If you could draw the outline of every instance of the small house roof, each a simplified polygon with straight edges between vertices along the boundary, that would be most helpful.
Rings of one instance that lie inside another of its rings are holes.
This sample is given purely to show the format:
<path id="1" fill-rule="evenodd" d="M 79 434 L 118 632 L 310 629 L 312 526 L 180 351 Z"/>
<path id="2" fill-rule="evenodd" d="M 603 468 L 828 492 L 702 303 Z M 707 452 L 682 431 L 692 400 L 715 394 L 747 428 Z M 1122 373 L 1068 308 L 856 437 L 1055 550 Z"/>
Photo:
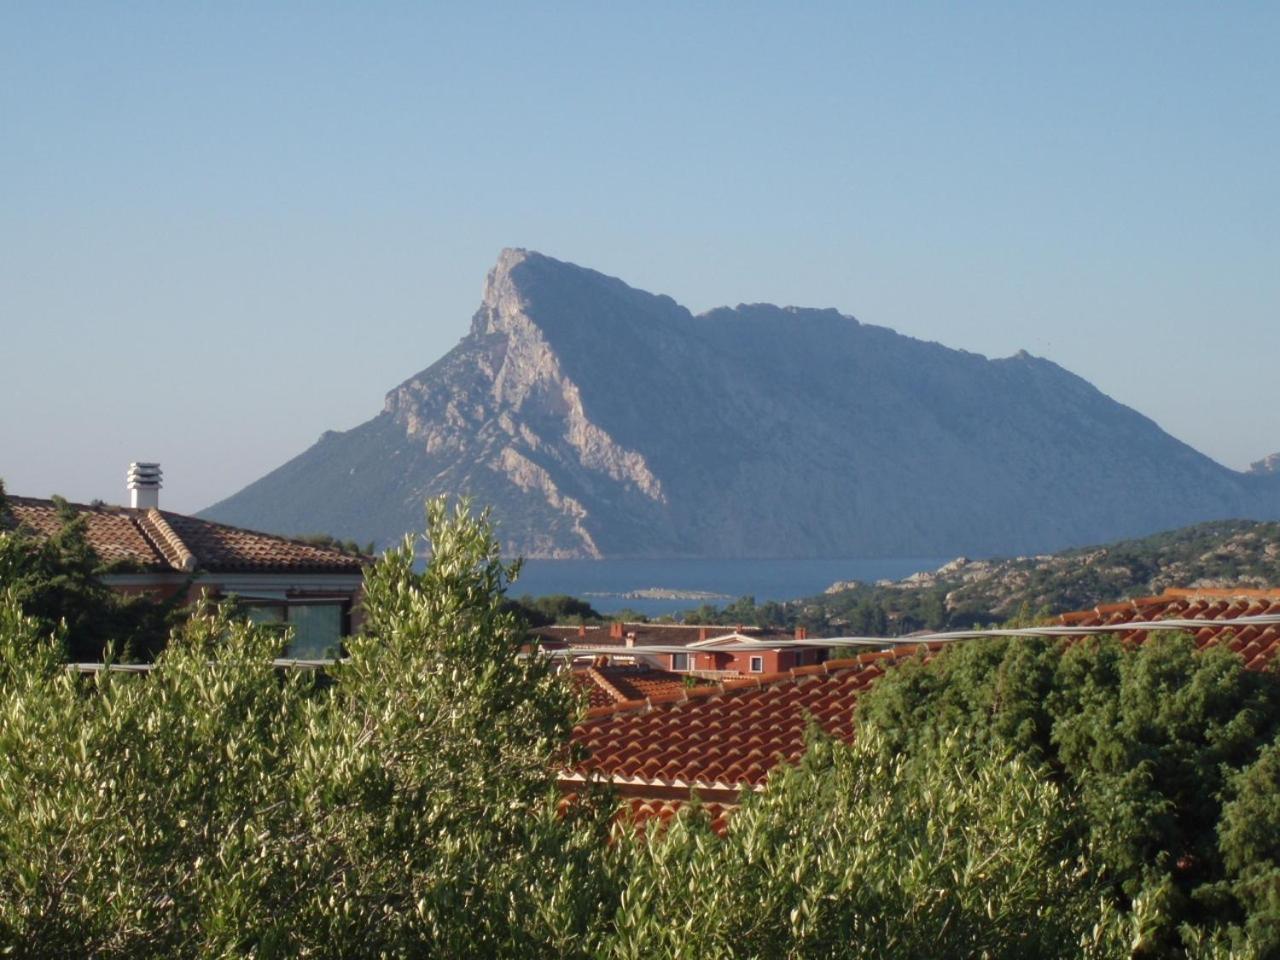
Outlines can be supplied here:
<path id="1" fill-rule="evenodd" d="M 69 503 L 70 508 L 85 519 L 86 540 L 104 562 L 148 572 L 275 573 L 305 573 L 360 574 L 371 558 L 351 555 L 340 550 L 265 533 L 230 526 L 167 511 L 107 505 Z M 15 523 L 45 537 L 55 536 L 62 526 L 57 503 L 49 500 L 8 495 L 6 501 Z"/>

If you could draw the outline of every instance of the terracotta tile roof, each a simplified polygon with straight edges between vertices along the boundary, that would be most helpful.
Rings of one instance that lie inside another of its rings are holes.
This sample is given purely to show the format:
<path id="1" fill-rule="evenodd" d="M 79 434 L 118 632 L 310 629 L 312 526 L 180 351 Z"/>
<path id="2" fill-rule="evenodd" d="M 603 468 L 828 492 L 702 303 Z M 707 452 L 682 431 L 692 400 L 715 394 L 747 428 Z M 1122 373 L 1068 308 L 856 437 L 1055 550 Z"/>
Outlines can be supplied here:
<path id="1" fill-rule="evenodd" d="M 589 708 L 606 707 L 614 705 L 622 699 L 611 685 L 601 682 L 598 668 L 574 669 L 571 674 L 571 679 L 579 693 L 586 696 Z"/>
<path id="2" fill-rule="evenodd" d="M 941 644 L 906 646 L 779 673 L 592 708 L 573 732 L 573 742 L 588 749 L 587 759 L 561 776 L 561 790 L 572 792 L 588 777 L 610 780 L 639 819 L 657 816 L 665 822 L 694 791 L 706 802 L 720 804 L 716 815 L 721 829 L 742 790 L 759 788 L 776 763 L 797 761 L 803 751 L 803 735 L 809 716 L 826 732 L 846 741 L 853 737 L 853 710 L 859 694 L 893 662 L 921 651 L 931 655 Z M 1232 620 L 1245 615 L 1280 614 L 1280 590 L 1170 590 L 1158 595 L 1061 615 L 1057 622 L 1065 626 L 1116 625 L 1118 635 L 1128 643 L 1142 643 L 1148 635 L 1143 631 L 1122 629 L 1135 621 L 1193 619 L 1205 622 L 1194 634 L 1198 647 L 1224 644 L 1242 656 L 1248 669 L 1261 669 L 1280 659 L 1280 626 L 1232 626 Z"/>
<path id="3" fill-rule="evenodd" d="M 663 824 L 667 823 L 687 801 L 650 800 L 635 797 L 627 799 L 623 816 L 630 816 L 639 826 L 656 820 Z M 733 805 L 714 802 L 705 802 L 702 808 L 710 818 L 712 828 L 719 833 L 723 833 L 727 826 L 727 819 L 733 809 Z"/>
<path id="4" fill-rule="evenodd" d="M 1146 631 L 1122 629 L 1125 624 L 1137 621 L 1180 620 L 1204 621 L 1205 625 L 1194 632 L 1197 647 L 1225 645 L 1242 656 L 1248 669 L 1261 669 L 1280 658 L 1280 626 L 1270 625 L 1233 626 L 1231 621 L 1239 617 L 1280 614 L 1280 589 L 1262 590 L 1228 589 L 1168 589 L 1162 595 L 1097 606 L 1093 609 L 1062 614 L 1058 619 L 1063 626 L 1117 626 L 1116 634 L 1128 643 L 1142 643 L 1147 637 Z"/>
<path id="5" fill-rule="evenodd" d="M 683 691 L 694 687 L 711 685 L 711 681 L 698 678 L 693 675 L 655 669 L 647 670 L 635 670 L 624 668 L 604 668 L 600 671 L 622 695 L 620 702 L 677 697 Z"/>
<path id="6" fill-rule="evenodd" d="M 608 707 L 635 700 L 673 698 L 690 686 L 710 685 L 713 681 L 701 679 L 691 675 L 646 667 L 592 666 L 572 672 L 573 680 L 587 696 L 590 707 Z"/>
<path id="7" fill-rule="evenodd" d="M 603 775 L 625 795 L 676 801 L 688 797 L 692 789 L 705 799 L 732 804 L 743 789 L 761 787 L 770 769 L 780 761 L 794 762 L 803 753 L 805 728 L 811 720 L 831 735 L 848 740 L 853 734 L 853 708 L 857 695 L 893 661 L 916 653 L 916 646 L 903 647 L 763 676 L 728 681 L 592 709 L 574 731 L 572 741 L 588 750 L 588 758 L 561 778 L 563 784 Z"/>
<path id="8" fill-rule="evenodd" d="M 87 540 L 105 563 L 123 563 L 144 571 L 202 571 L 223 573 L 264 572 L 360 574 L 368 558 L 354 557 L 332 548 L 317 546 L 277 536 L 227 526 L 171 512 L 111 506 L 69 504 L 86 519 Z M 11 496 L 6 498 L 14 520 L 39 534 L 52 537 L 61 527 L 56 506 L 49 500 Z"/>
<path id="9" fill-rule="evenodd" d="M 106 563 L 127 562 L 150 568 L 167 565 L 152 543 L 134 520 L 129 511 L 113 512 L 104 509 L 91 511 L 88 534 L 91 543 L 101 559 Z M 50 501 L 9 495 L 6 499 L 14 520 L 38 534 L 48 537 L 55 535 L 62 527 L 56 506 Z M 93 509 L 74 505 L 79 511 Z"/>

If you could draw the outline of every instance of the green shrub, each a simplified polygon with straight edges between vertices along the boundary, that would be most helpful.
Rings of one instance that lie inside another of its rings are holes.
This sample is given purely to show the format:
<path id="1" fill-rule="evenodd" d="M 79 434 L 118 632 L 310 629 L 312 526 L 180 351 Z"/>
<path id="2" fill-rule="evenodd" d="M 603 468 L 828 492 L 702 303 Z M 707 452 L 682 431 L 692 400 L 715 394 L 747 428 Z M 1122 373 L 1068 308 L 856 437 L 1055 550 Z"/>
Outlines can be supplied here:
<path id="1" fill-rule="evenodd" d="M 859 709 L 860 728 L 877 731 L 889 754 L 914 754 L 946 730 L 961 729 L 993 751 L 1012 751 L 1043 767 L 1083 810 L 1081 849 L 1088 848 L 1122 906 L 1141 898 L 1157 903 L 1153 948 L 1176 953 L 1185 946 L 1229 940 L 1263 952 L 1263 915 L 1275 907 L 1258 872 L 1274 862 L 1275 850 L 1249 839 L 1249 818 L 1268 803 L 1280 810 L 1280 797 L 1264 747 L 1280 732 L 1280 688 L 1274 676 L 1246 670 L 1238 657 L 1220 646 L 1197 653 L 1187 635 L 1156 635 L 1137 650 L 1127 650 L 1110 637 L 1066 645 L 1050 639 L 995 639 L 970 642 L 951 648 L 931 662 L 912 661 L 886 675 L 864 697 Z"/>
<path id="2" fill-rule="evenodd" d="M 581 939 L 589 902 L 572 896 L 581 873 L 602 854 L 604 821 L 585 803 L 571 817 L 557 817 L 553 779 L 571 723 L 572 692 L 543 662 L 516 659 L 523 638 L 515 619 L 501 609 L 501 588 L 511 571 L 500 562 L 488 526 L 434 502 L 428 522 L 433 556 L 424 573 L 414 573 L 412 541 L 387 555 L 367 581 L 367 633 L 351 643 L 351 658 L 327 685 L 269 667 L 280 639 L 219 612 L 195 617 L 144 676 L 105 672 L 86 679 L 62 669 L 55 640 L 40 638 L 37 622 L 20 614 L 11 592 L 0 606 L 0 946 L 18 955 L 111 957 L 198 956 L 560 955 Z"/>
<path id="3" fill-rule="evenodd" d="M 852 746 L 814 737 L 802 762 L 772 778 L 763 794 L 748 797 L 722 840 L 694 812 L 623 847 L 628 869 L 608 955 L 620 957 L 1029 957 L 1117 956 L 1134 935 L 1135 920 L 1117 915 L 1088 857 L 1079 848 L 1080 813 L 1068 796 L 1027 761 L 1009 753 L 999 754 L 960 734 L 945 736 L 905 756 L 891 757 L 873 733 Z"/>

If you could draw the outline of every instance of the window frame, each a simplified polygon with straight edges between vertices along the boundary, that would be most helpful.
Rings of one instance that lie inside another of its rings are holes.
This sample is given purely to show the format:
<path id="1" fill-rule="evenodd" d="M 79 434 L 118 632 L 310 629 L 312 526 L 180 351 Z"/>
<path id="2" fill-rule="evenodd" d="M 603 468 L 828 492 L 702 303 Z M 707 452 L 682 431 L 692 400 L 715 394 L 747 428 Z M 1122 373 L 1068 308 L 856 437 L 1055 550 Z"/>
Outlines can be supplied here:
<path id="1" fill-rule="evenodd" d="M 279 609 L 283 615 L 282 620 L 265 622 L 258 625 L 282 629 L 288 629 L 291 624 L 289 613 L 292 608 L 315 606 L 337 606 L 339 610 L 339 634 L 334 655 L 339 658 L 345 656 L 345 645 L 342 640 L 351 635 L 353 600 L 349 595 L 343 594 L 296 596 L 287 596 L 283 599 L 248 596 L 237 596 L 233 594 L 240 610 L 247 612 L 251 608 L 264 609 Z M 284 659 L 312 659 L 308 658 L 293 657 L 287 646 L 284 652 Z"/>

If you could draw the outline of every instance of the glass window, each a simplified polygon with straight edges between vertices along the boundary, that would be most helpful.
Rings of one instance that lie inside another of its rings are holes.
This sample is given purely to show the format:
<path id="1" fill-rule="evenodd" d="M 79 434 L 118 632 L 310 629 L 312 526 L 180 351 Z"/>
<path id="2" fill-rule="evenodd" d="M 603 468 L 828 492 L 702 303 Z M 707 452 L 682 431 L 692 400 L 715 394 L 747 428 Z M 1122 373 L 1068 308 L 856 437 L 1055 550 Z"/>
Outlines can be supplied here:
<path id="1" fill-rule="evenodd" d="M 253 603 L 245 603 L 240 606 L 247 619 L 254 624 L 272 624 L 285 622 L 285 607 L 281 604 Z"/>
<path id="2" fill-rule="evenodd" d="M 288 622 L 295 632 L 285 656 L 298 659 L 324 659 L 339 656 L 343 624 L 343 606 L 339 604 L 299 604 L 288 607 Z"/>
<path id="3" fill-rule="evenodd" d="M 763 672 L 763 658 L 760 656 L 752 656 L 750 659 L 750 672 Z"/>
<path id="4" fill-rule="evenodd" d="M 672 654 L 672 669 L 677 671 L 686 670 L 691 668 L 690 662 L 690 654 L 681 653 L 679 654 Z"/>

